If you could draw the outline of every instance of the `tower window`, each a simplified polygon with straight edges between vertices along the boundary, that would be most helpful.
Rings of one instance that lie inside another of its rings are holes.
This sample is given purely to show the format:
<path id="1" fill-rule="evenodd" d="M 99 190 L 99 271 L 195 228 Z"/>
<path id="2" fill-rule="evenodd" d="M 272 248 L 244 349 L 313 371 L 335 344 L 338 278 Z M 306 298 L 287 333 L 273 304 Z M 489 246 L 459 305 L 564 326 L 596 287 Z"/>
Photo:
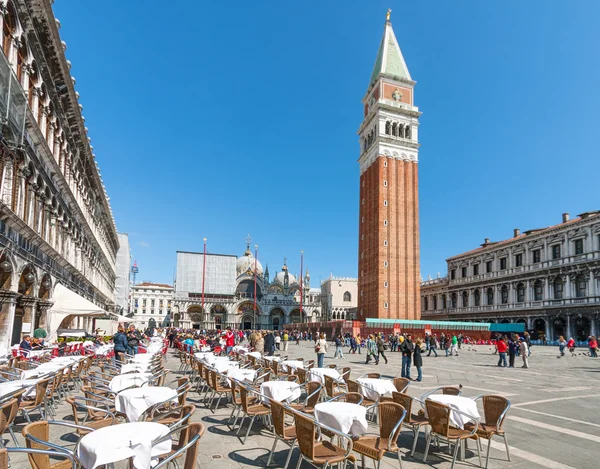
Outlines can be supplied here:
<path id="1" fill-rule="evenodd" d="M 384 261 L 384 267 L 386 267 L 387 269 L 388 265 L 388 261 Z"/>
<path id="2" fill-rule="evenodd" d="M 390 135 L 391 131 L 391 122 L 389 121 L 387 121 L 385 125 L 385 134 Z"/>
<path id="3" fill-rule="evenodd" d="M 388 286 L 388 282 L 386 282 L 388 281 L 384 282 L 384 288 L 387 288 Z"/>
<path id="4" fill-rule="evenodd" d="M 387 167 L 387 160 L 384 160 L 384 167 Z"/>
<path id="5" fill-rule="evenodd" d="M 388 303 L 386 302 L 384 302 L 384 308 L 388 309 L 386 308 L 388 308 Z"/>
<path id="6" fill-rule="evenodd" d="M 388 244 L 387 240 L 384 240 L 384 246 L 387 246 Z"/>
<path id="7" fill-rule="evenodd" d="M 361 240 L 364 240 L 364 234 L 361 235 Z"/>
<path id="8" fill-rule="evenodd" d="M 362 200 L 362 205 L 364 205 L 365 201 L 364 197 Z"/>
<path id="9" fill-rule="evenodd" d="M 387 206 L 388 205 L 388 201 L 386 200 L 384 200 L 384 206 Z"/>
<path id="10" fill-rule="evenodd" d="M 383 183 L 384 187 L 387 187 L 387 180 L 384 180 Z"/>
<path id="11" fill-rule="evenodd" d="M 361 222 L 365 223 L 364 222 L 364 217 L 362 217 L 361 220 Z"/>
<path id="12" fill-rule="evenodd" d="M 365 181 L 363 179 L 362 183 L 362 187 L 366 186 L 365 185 Z"/>
<path id="13" fill-rule="evenodd" d="M 388 225 L 388 221 L 386 220 L 384 220 L 384 226 L 387 226 Z"/>

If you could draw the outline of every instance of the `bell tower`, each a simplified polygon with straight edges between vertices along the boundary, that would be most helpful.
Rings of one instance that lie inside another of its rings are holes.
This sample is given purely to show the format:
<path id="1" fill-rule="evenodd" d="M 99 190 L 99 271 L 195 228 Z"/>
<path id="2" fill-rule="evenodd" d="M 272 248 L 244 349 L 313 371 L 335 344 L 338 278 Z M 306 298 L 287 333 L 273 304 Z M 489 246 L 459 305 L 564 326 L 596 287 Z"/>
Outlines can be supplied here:
<path id="1" fill-rule="evenodd" d="M 416 82 L 412 80 L 392 27 L 389 10 L 386 19 L 383 36 L 363 104 L 364 119 L 358 131 L 360 139 L 360 169 L 358 297 L 358 317 L 362 320 L 369 318 L 394 319 L 420 319 L 419 223 L 418 206 L 418 119 L 421 114 L 414 104 L 414 87 Z"/>

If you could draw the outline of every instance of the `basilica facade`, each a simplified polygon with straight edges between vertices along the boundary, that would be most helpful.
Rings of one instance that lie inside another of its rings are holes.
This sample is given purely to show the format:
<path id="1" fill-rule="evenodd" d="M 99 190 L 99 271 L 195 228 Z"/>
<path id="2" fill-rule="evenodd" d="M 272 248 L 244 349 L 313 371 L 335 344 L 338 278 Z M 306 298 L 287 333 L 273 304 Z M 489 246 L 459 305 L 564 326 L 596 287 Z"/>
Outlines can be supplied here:
<path id="1" fill-rule="evenodd" d="M 271 277 L 268 267 L 264 268 L 252 253 L 249 245 L 242 256 L 178 251 L 177 256 L 177 273 L 173 306 L 173 322 L 177 327 L 209 330 L 222 329 L 228 326 L 238 329 L 259 329 L 280 330 L 284 324 L 317 321 L 321 316 L 321 290 L 317 288 L 310 288 L 310 275 L 308 269 L 301 280 L 290 272 L 285 259 L 280 271 L 275 272 Z"/>

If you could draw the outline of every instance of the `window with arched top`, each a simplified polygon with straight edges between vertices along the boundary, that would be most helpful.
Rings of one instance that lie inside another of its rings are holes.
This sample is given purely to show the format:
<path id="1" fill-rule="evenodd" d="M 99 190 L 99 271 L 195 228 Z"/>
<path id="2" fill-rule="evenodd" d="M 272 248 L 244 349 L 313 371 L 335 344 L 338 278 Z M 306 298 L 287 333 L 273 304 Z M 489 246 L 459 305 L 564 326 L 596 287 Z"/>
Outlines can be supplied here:
<path id="1" fill-rule="evenodd" d="M 392 125 L 392 135 L 397 136 L 398 129 L 397 127 L 397 123 L 394 122 Z"/>
<path id="2" fill-rule="evenodd" d="M 534 301 L 541 301 L 543 298 L 543 285 L 541 280 L 536 280 L 534 284 Z"/>
<path id="3" fill-rule="evenodd" d="M 488 288 L 486 292 L 487 300 L 487 305 L 493 305 L 494 303 L 494 291 L 492 287 Z"/>
<path id="4" fill-rule="evenodd" d="M 456 308 L 457 306 L 457 295 L 456 293 L 452 293 L 451 296 L 451 308 Z"/>
<path id="5" fill-rule="evenodd" d="M 505 285 L 501 287 L 501 303 L 503 304 L 507 304 L 508 302 L 508 287 Z"/>
<path id="6" fill-rule="evenodd" d="M 428 297 L 424 296 L 426 297 L 423 297 L 423 311 L 427 311 L 429 309 L 428 306 Z"/>
<path id="7" fill-rule="evenodd" d="M 407 124 L 404 130 L 404 138 L 409 139 L 411 139 L 411 127 L 408 125 Z"/>
<path id="8" fill-rule="evenodd" d="M 385 134 L 389 135 L 391 132 L 391 123 L 390 121 L 386 121 L 385 126 Z"/>
<path id="9" fill-rule="evenodd" d="M 554 279 L 553 285 L 554 299 L 562 299 L 563 297 L 564 282 L 563 282 L 562 278 L 558 276 Z"/>
<path id="10" fill-rule="evenodd" d="M 464 291 L 462 294 L 462 307 L 468 307 L 468 292 Z"/>
<path id="11" fill-rule="evenodd" d="M 19 83 L 24 84 L 24 77 L 23 68 L 26 62 L 27 58 L 27 47 L 24 39 L 22 39 L 21 44 L 17 52 L 17 66 L 16 73 Z"/>
<path id="12" fill-rule="evenodd" d="M 579 274 L 576 278 L 575 282 L 576 292 L 576 297 L 581 298 L 581 297 L 585 297 L 587 292 L 587 280 L 584 275 Z"/>
<path id="13" fill-rule="evenodd" d="M 13 36 L 16 31 L 16 22 L 13 9 L 11 4 L 9 4 L 6 13 L 3 17 L 3 39 L 2 46 L 6 57 L 9 58 L 11 44 L 12 46 Z"/>
<path id="14" fill-rule="evenodd" d="M 480 295 L 480 291 L 481 290 L 477 289 L 474 292 L 474 305 L 476 306 L 480 306 L 480 299 L 481 301 Z"/>
<path id="15" fill-rule="evenodd" d="M 523 283 L 519 283 L 517 286 L 517 302 L 520 303 L 521 303 L 525 301 L 525 286 Z"/>
<path id="16" fill-rule="evenodd" d="M 343 301 L 348 302 L 352 301 L 351 300 L 351 293 L 347 291 L 346 291 L 343 296 Z"/>

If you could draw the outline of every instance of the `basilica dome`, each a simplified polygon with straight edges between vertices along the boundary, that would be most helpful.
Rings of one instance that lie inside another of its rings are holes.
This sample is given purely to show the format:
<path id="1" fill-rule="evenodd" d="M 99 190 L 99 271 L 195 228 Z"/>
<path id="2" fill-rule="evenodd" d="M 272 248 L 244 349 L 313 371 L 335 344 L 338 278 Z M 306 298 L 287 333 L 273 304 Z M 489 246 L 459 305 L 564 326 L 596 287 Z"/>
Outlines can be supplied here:
<path id="1" fill-rule="evenodd" d="M 247 249 L 243 256 L 239 257 L 236 262 L 236 271 L 237 277 L 250 271 L 250 275 L 254 275 L 254 270 L 256 264 L 256 273 L 259 277 L 263 275 L 263 267 L 259 261 L 255 261 L 254 257 L 249 249 Z"/>
<path id="2" fill-rule="evenodd" d="M 283 285 L 284 283 L 285 271 L 281 271 L 276 274 L 274 281 L 275 282 L 281 283 Z M 288 277 L 289 285 L 291 285 L 297 282 L 297 281 L 294 275 L 288 273 Z"/>

